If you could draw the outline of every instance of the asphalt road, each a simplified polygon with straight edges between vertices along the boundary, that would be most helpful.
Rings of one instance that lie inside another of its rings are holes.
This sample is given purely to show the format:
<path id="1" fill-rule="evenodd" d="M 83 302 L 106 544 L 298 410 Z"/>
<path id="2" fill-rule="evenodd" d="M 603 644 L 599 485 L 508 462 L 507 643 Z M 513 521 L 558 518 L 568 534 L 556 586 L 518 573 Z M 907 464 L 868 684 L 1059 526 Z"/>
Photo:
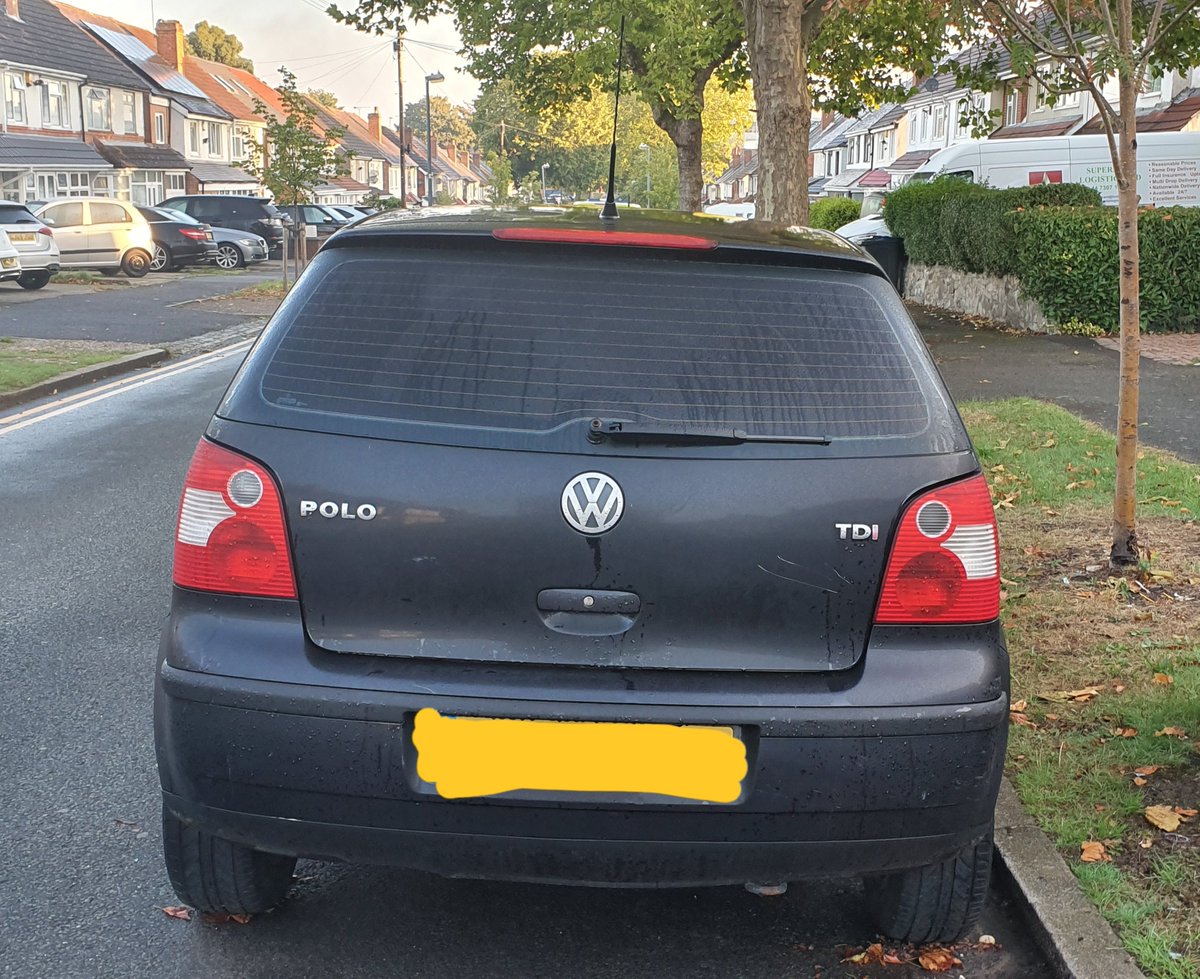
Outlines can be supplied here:
<path id="1" fill-rule="evenodd" d="M 1087 338 L 1006 333 L 974 326 L 963 320 L 913 309 L 914 316 L 952 394 L 957 401 L 1025 396 L 1051 401 L 1110 430 L 1115 429 L 1119 355 Z M 1143 358 L 1140 365 L 1140 438 L 1147 444 L 1172 451 L 1189 461 L 1200 462 L 1200 367 L 1168 365 Z"/>
<path id="2" fill-rule="evenodd" d="M 222 296 L 245 287 L 281 277 L 279 262 L 273 262 L 231 273 L 211 274 L 188 273 L 159 275 L 153 274 L 132 283 L 123 277 L 116 277 L 100 289 L 80 288 L 31 301 L 31 293 L 0 286 L 0 335 L 75 340 L 126 341 L 140 345 L 161 345 L 243 323 L 242 315 L 221 311 L 201 300 Z"/>
<path id="3" fill-rule="evenodd" d="M 855 967 L 841 963 L 847 945 L 861 947 L 875 939 L 853 882 L 795 883 L 783 898 L 758 898 L 739 888 L 650 892 L 610 891 L 444 880 L 418 873 L 302 862 L 292 898 L 276 912 L 243 925 L 171 920 L 158 909 L 176 903 L 161 863 L 158 792 L 152 747 L 151 692 L 157 639 L 166 609 L 172 531 L 182 472 L 239 354 L 187 368 L 168 367 L 99 401 L 82 396 L 73 410 L 0 423 L 0 682 L 5 696 L 0 715 L 0 975 L 7 977 L 215 977 L 500 976 L 814 977 L 926 975 L 913 966 Z M 994 888 L 980 931 L 996 936 L 1001 949 L 963 950 L 961 975 L 974 979 L 1039 979 L 1051 976 L 1005 894 Z"/>

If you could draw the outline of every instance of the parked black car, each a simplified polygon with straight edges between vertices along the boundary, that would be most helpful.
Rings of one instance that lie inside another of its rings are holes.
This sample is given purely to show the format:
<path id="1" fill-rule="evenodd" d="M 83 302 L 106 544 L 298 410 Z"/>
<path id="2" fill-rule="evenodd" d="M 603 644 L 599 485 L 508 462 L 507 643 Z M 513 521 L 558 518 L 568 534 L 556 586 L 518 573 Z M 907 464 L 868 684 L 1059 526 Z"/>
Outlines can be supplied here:
<path id="1" fill-rule="evenodd" d="M 301 224 L 316 228 L 318 238 L 323 239 L 350 223 L 352 219 L 331 207 L 313 204 L 283 206 L 279 209 L 291 222 L 293 227 L 298 229 Z"/>
<path id="2" fill-rule="evenodd" d="M 151 226 L 154 248 L 150 270 L 157 272 L 170 271 L 183 266 L 213 262 L 217 258 L 218 250 L 211 227 L 192 219 L 186 214 L 164 208 L 137 206 L 138 210 Z"/>
<path id="3" fill-rule="evenodd" d="M 159 206 L 185 212 L 200 221 L 217 226 L 252 232 L 267 241 L 272 255 L 277 255 L 282 251 L 283 235 L 283 216 L 269 198 L 215 195 L 187 195 L 173 197 L 162 202 Z"/>
<path id="4" fill-rule="evenodd" d="M 616 885 L 774 884 L 811 876 L 860 875 L 880 929 L 907 942 L 950 941 L 969 929 L 985 897 L 1008 717 L 1008 662 L 1000 623 L 997 531 L 989 491 L 968 437 L 916 328 L 875 262 L 833 234 L 638 212 L 607 225 L 589 211 L 561 215 L 370 217 L 326 241 L 239 371 L 200 442 L 185 481 L 175 544 L 174 589 L 157 672 L 156 733 L 168 874 L 181 900 L 204 911 L 261 912 L 285 897 L 297 856 L 404 865 L 456 876 Z"/>

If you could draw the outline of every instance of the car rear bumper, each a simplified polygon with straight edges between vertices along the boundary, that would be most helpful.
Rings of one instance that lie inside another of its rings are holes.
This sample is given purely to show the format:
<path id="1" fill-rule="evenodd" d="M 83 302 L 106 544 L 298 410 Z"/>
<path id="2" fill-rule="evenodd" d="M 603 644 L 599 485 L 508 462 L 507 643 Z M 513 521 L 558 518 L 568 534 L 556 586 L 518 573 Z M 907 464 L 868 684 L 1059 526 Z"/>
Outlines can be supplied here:
<path id="1" fill-rule="evenodd" d="M 659 702 L 649 693 L 640 703 L 572 700 L 560 691 L 530 688 L 526 698 L 513 699 L 498 681 L 494 694 L 420 682 L 403 691 L 369 679 L 393 666 L 372 658 L 294 649 L 294 677 L 301 679 L 317 664 L 328 670 L 325 684 L 239 677 L 171 665 L 194 654 L 216 665 L 224 654 L 179 649 L 188 643 L 220 641 L 222 626 L 194 632 L 186 626 L 167 629 L 156 685 L 156 741 L 164 798 L 170 811 L 209 832 L 263 849 L 296 855 L 408 866 L 453 876 L 646 886 L 714 884 L 877 873 L 935 862 L 982 837 L 990 826 L 1007 734 L 1007 690 L 979 702 L 873 707 L 747 705 Z M 728 806 L 602 796 L 536 797 L 529 793 L 479 800 L 445 800 L 417 775 L 411 735 L 415 713 L 426 706 L 450 715 L 625 721 L 736 727 L 746 745 L 749 770 L 740 800 Z M 251 658 L 272 645 L 269 628 L 244 633 L 241 655 Z"/>
<path id="2" fill-rule="evenodd" d="M 53 273 L 58 271 L 60 266 L 60 257 L 57 252 L 45 251 L 19 251 L 22 271 L 47 271 Z"/>
<path id="3" fill-rule="evenodd" d="M 174 264 L 179 265 L 199 264 L 214 261 L 217 255 L 218 247 L 214 241 L 189 241 L 168 243 Z"/>

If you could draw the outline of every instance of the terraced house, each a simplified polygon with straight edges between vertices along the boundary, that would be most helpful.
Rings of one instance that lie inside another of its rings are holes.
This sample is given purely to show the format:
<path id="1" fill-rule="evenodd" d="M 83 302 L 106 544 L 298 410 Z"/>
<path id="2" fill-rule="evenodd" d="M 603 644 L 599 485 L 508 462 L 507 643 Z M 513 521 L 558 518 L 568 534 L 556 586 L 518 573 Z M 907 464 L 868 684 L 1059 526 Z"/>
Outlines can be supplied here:
<path id="1" fill-rule="evenodd" d="M 3 78 L 3 125 L 0 131 L 0 199 L 26 202 L 60 196 L 114 195 L 126 197 L 155 178 L 158 160 L 145 155 L 148 135 L 152 134 L 151 89 L 145 79 L 78 27 L 49 0 L 0 0 L 0 72 Z"/>

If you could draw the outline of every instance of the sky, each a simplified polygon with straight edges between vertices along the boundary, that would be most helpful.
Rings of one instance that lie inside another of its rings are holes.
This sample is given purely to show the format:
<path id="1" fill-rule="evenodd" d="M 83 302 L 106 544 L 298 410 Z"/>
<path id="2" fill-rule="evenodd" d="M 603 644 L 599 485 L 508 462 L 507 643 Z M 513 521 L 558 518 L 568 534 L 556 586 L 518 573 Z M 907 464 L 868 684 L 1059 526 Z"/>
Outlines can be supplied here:
<path id="1" fill-rule="evenodd" d="M 74 6 L 104 14 L 152 31 L 155 19 L 179 19 L 188 32 L 202 19 L 238 36 L 244 46 L 243 54 L 254 62 L 256 75 L 271 85 L 279 81 L 278 66 L 285 65 L 297 75 L 299 87 L 329 89 L 337 95 L 343 107 L 364 116 L 378 105 L 385 123 L 394 124 L 398 111 L 396 65 L 390 39 L 360 33 L 331 19 L 323 10 L 327 0 L 69 0 Z M 406 103 L 424 98 L 424 75 L 441 72 L 447 80 L 430 91 L 468 106 L 478 94 L 478 83 L 463 71 L 463 59 L 455 53 L 461 44 L 451 17 L 438 17 L 426 24 L 413 24 L 407 34 L 404 78 Z M 355 0 L 343 0 L 341 6 L 349 6 Z M 440 46 L 431 49 L 418 41 Z"/>

